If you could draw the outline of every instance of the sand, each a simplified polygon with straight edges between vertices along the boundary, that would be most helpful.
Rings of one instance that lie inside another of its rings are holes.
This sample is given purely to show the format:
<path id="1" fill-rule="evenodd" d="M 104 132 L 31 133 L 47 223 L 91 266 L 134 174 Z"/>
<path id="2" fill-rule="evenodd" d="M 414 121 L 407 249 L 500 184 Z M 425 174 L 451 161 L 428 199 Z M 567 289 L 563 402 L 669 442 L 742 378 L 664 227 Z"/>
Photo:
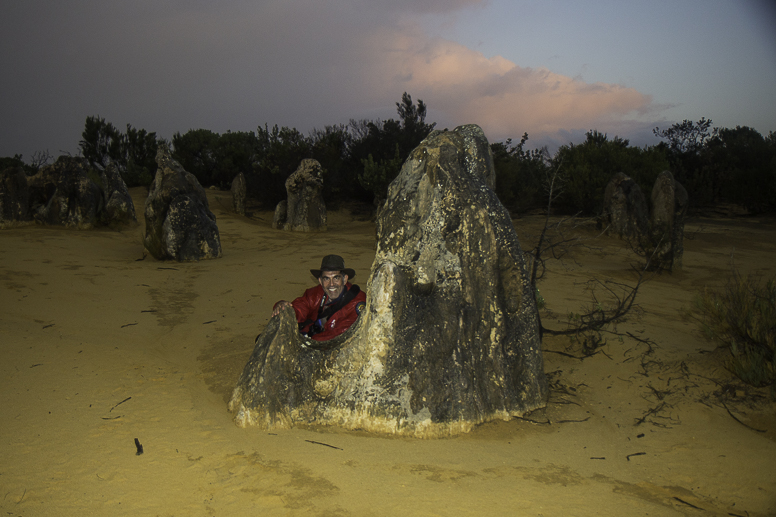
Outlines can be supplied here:
<path id="1" fill-rule="evenodd" d="M 254 212 L 245 218 L 229 212 L 230 193 L 209 191 L 211 207 L 217 216 L 224 253 L 221 259 L 189 263 L 159 262 L 144 254 L 140 227 L 120 230 L 76 231 L 35 226 L 0 231 L 0 416 L 0 509 L 4 516 L 134 515 L 185 516 L 296 515 L 362 516 L 405 515 L 776 515 L 776 408 L 765 392 L 738 384 L 722 366 L 724 357 L 681 314 L 701 287 L 724 285 L 732 260 L 743 273 L 776 276 L 776 221 L 772 219 L 693 219 L 688 223 L 683 272 L 660 275 L 643 285 L 638 301 L 641 315 L 616 328 L 639 338 L 610 336 L 600 353 L 582 360 L 561 354 L 579 355 L 566 338 L 545 338 L 545 368 L 552 386 L 548 407 L 512 421 L 484 424 L 465 436 L 433 440 L 382 437 L 334 428 L 265 431 L 235 426 L 225 404 L 275 301 L 296 296 L 314 282 L 308 272 L 326 253 L 342 254 L 364 288 L 374 256 L 375 224 L 346 210 L 329 212 L 329 232 L 305 235 L 272 230 L 270 212 Z M 583 283 L 592 276 L 630 282 L 632 257 L 622 242 L 582 230 L 588 246 L 561 262 L 554 262 L 539 287 L 550 309 L 559 316 L 578 309 L 589 300 Z M 541 217 L 526 217 L 514 221 L 524 247 L 532 245 Z M 544 314 L 545 325 L 561 328 L 563 317 Z M 132 189 L 140 213 L 146 191 Z M 135 437 L 145 453 L 136 455 Z"/>

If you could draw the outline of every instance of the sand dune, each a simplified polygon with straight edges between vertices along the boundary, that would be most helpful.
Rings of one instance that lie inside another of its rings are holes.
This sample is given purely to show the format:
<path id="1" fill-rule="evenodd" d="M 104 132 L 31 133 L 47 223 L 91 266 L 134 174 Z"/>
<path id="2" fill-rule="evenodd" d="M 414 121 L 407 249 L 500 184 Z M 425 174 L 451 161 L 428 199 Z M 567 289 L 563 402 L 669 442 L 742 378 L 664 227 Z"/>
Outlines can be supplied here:
<path id="1" fill-rule="evenodd" d="M 643 287 L 639 301 L 643 315 L 617 327 L 643 340 L 610 338 L 599 354 L 581 361 L 556 352 L 570 352 L 567 338 L 545 338 L 545 363 L 553 386 L 548 407 L 520 419 L 483 425 L 463 437 L 427 441 L 374 436 L 331 428 L 269 432 L 235 427 L 225 403 L 276 300 L 295 296 L 314 282 L 308 272 L 327 253 L 340 253 L 357 272 L 355 283 L 366 283 L 374 254 L 374 224 L 343 211 L 330 212 L 328 233 L 298 234 L 271 230 L 271 212 L 255 212 L 248 218 L 229 213 L 230 193 L 209 191 L 211 207 L 217 215 L 224 253 L 222 259 L 190 263 L 159 262 L 143 254 L 141 227 L 122 230 L 73 231 L 35 226 L 0 231 L 0 339 L 3 359 L 0 365 L 0 508 L 6 516 L 83 515 L 429 515 L 775 515 L 776 507 L 776 406 L 760 392 L 736 383 L 722 367 L 719 354 L 680 313 L 700 287 L 724 285 L 732 261 L 745 273 L 776 276 L 776 222 L 772 219 L 697 219 L 688 223 L 683 272 L 656 277 Z M 622 243 L 582 230 L 592 246 L 553 266 L 539 288 L 554 314 L 576 311 L 587 300 L 582 283 L 593 274 L 628 281 L 631 258 Z M 541 220 L 529 217 L 514 221 L 524 247 L 529 246 Z M 144 189 L 132 190 L 138 212 L 142 212 Z M 544 316 L 546 326 L 561 326 L 560 317 Z M 145 452 L 136 456 L 135 437 Z"/>

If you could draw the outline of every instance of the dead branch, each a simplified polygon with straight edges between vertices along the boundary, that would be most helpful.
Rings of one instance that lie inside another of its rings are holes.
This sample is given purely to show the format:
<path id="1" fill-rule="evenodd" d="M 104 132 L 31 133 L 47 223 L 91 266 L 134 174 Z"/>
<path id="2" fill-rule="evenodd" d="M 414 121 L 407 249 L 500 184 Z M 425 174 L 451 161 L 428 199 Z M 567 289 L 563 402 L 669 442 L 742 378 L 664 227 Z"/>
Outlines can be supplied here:
<path id="1" fill-rule="evenodd" d="M 636 420 L 635 426 L 638 426 L 645 422 L 649 416 L 656 415 L 661 411 L 667 406 L 667 402 L 662 402 L 654 407 L 646 411 L 642 416 L 642 417 Z"/>
<path id="2" fill-rule="evenodd" d="M 763 430 L 757 429 L 743 422 L 739 419 L 732 413 L 724 402 L 725 401 L 721 401 L 722 404 L 731 418 L 732 418 L 743 426 L 760 433 L 764 433 L 768 431 L 767 430 Z"/>

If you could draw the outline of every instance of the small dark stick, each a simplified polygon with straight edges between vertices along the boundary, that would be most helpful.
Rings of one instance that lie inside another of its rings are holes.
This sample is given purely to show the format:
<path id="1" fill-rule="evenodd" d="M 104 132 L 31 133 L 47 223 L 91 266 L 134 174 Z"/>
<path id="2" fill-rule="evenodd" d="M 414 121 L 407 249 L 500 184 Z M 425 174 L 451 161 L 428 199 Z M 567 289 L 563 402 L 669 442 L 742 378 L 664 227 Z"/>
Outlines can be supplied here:
<path id="1" fill-rule="evenodd" d="M 134 440 L 137 450 L 136 455 L 140 455 L 143 454 L 143 447 L 141 443 L 139 442 L 138 438 L 135 438 Z"/>
<path id="2" fill-rule="evenodd" d="M 678 497 L 673 497 L 675 500 L 686 505 L 695 509 L 701 510 L 705 510 L 688 502 L 683 500 Z M 733 514 L 728 514 L 731 515 L 735 515 Z"/>
<path id="3" fill-rule="evenodd" d="M 340 448 L 332 445 L 321 442 L 309 440 L 304 440 L 309 443 L 316 444 L 332 448 L 335 449 L 342 450 L 344 450 Z"/>
<path id="4" fill-rule="evenodd" d="M 112 407 L 109 411 L 110 412 L 118 406 L 131 399 L 131 396 L 126 398 Z"/>

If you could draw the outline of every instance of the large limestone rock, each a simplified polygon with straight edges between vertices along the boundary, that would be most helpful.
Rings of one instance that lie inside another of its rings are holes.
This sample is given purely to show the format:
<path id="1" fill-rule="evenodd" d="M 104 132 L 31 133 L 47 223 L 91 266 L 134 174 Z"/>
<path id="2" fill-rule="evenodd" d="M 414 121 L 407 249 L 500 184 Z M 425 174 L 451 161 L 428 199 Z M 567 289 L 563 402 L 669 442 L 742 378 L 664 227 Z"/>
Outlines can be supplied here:
<path id="1" fill-rule="evenodd" d="M 0 172 L 0 228 L 6 228 L 31 222 L 31 217 L 29 209 L 29 189 L 26 175 L 21 167 L 15 167 Z"/>
<path id="2" fill-rule="evenodd" d="M 209 204 L 204 190 L 194 176 L 183 169 L 178 162 L 172 159 L 166 146 L 160 146 L 156 158 L 158 168 L 145 205 L 145 220 L 146 228 L 144 242 L 146 249 L 157 259 L 171 259 L 183 261 L 217 258 L 221 256 L 220 236 L 216 222 L 216 217 L 209 209 Z"/>
<path id="3" fill-rule="evenodd" d="M 663 171 L 656 180 L 651 195 L 652 208 L 651 221 L 652 241 L 655 247 L 652 268 L 670 271 L 682 269 L 684 222 L 688 206 L 688 195 L 685 188 L 677 181 L 669 171 Z"/>
<path id="4" fill-rule="evenodd" d="M 128 223 L 137 224 L 133 201 L 115 164 L 111 163 L 101 174 L 100 184 L 94 182 L 89 174 L 89 165 L 82 159 L 61 155 L 54 164 L 44 167 L 36 174 L 28 178 L 20 168 L 3 172 L 0 178 L 0 227 L 21 224 L 34 218 L 39 223 L 83 229 L 89 229 L 102 224 Z"/>
<path id="5" fill-rule="evenodd" d="M 272 318 L 259 339 L 228 404 L 238 426 L 254 425 L 264 429 L 326 424 L 374 432 L 420 437 L 440 437 L 465 432 L 480 423 L 524 414 L 545 404 L 548 386 L 543 370 L 538 315 L 517 236 L 509 216 L 492 190 L 493 165 L 487 141 L 479 126 L 463 126 L 449 132 L 433 132 L 412 153 L 393 182 L 378 218 L 378 247 L 366 289 L 367 307 L 359 320 L 346 333 L 330 341 L 315 342 L 300 335 L 291 309 Z"/>
<path id="6" fill-rule="evenodd" d="M 620 172 L 614 176 L 605 189 L 604 198 L 604 207 L 601 219 L 607 234 L 633 240 L 637 243 L 643 242 L 649 236 L 649 212 L 646 200 L 638 184 L 625 174 Z"/>
<path id="7" fill-rule="evenodd" d="M 649 210 L 643 194 L 639 186 L 622 172 L 616 174 L 606 187 L 604 198 L 604 208 L 598 223 L 606 227 L 606 232 L 628 240 L 649 259 L 647 265 L 649 270 L 672 271 L 682 268 L 684 221 L 688 206 L 688 195 L 683 186 L 675 180 L 669 171 L 664 171 L 656 179 L 651 195 L 651 210 Z"/>
<path id="8" fill-rule="evenodd" d="M 247 195 L 247 186 L 245 174 L 241 172 L 233 179 L 231 186 L 231 190 L 233 202 L 233 208 L 235 212 L 241 215 L 245 215 L 245 206 Z"/>
<path id="9" fill-rule="evenodd" d="M 88 175 L 88 165 L 84 159 L 67 156 L 60 156 L 55 163 L 44 167 L 36 174 L 27 179 L 30 197 L 30 209 L 35 220 L 43 224 L 70 227 L 80 229 L 91 229 L 97 225 L 100 214 L 104 208 L 103 191 Z"/>
<path id="10" fill-rule="evenodd" d="M 295 172 L 288 177 L 285 184 L 287 195 L 284 211 L 280 204 L 276 208 L 275 216 L 273 220 L 273 228 L 282 228 L 288 231 L 298 231 L 305 232 L 327 230 L 327 214 L 322 195 L 323 185 L 321 164 L 315 159 L 303 159 Z"/>
<path id="11" fill-rule="evenodd" d="M 136 214 L 134 204 L 130 194 L 116 164 L 112 160 L 101 174 L 101 178 L 104 186 L 105 200 L 105 212 L 108 223 L 118 223 L 137 224 Z"/>
<path id="12" fill-rule="evenodd" d="M 272 227 L 275 229 L 280 229 L 284 228 L 287 217 L 287 200 L 281 200 L 276 206 L 274 213 Z"/>

